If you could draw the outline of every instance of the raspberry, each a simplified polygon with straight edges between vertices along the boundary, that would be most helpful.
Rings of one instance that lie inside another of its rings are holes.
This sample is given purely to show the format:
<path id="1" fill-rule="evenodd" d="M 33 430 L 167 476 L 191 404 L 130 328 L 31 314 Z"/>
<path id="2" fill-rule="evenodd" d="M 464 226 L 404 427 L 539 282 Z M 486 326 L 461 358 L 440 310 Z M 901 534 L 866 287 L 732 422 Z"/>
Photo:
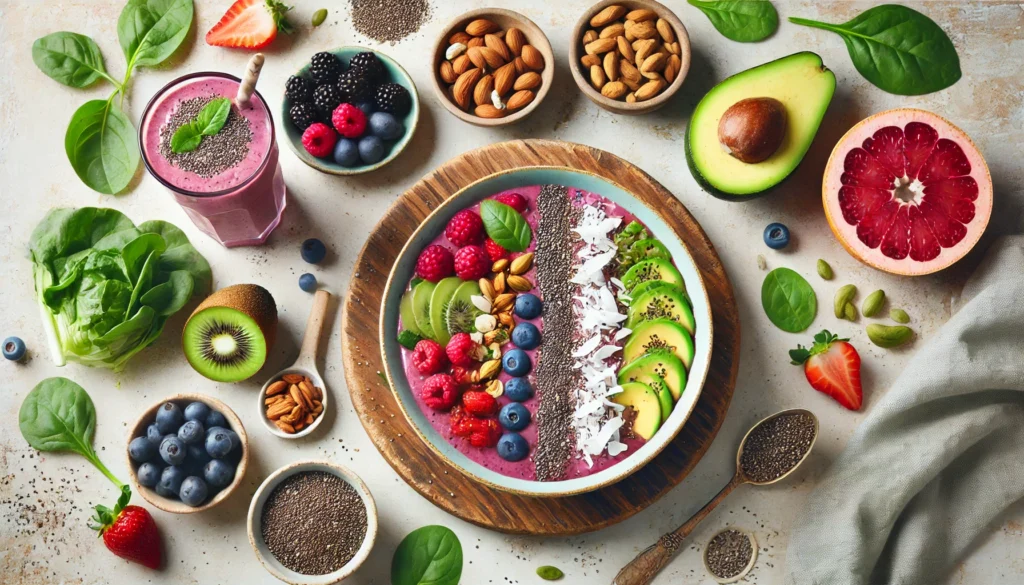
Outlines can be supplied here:
<path id="1" fill-rule="evenodd" d="M 459 366 L 452 366 L 451 373 L 457 384 L 462 385 L 468 385 L 472 384 L 471 374 L 472 372 L 468 368 Z"/>
<path id="2" fill-rule="evenodd" d="M 461 437 L 468 437 L 472 432 L 472 428 L 474 417 L 466 413 L 465 409 L 461 405 L 457 405 L 451 409 L 450 418 L 450 427 L 453 435 Z"/>
<path id="3" fill-rule="evenodd" d="M 487 238 L 484 243 L 484 247 L 491 261 L 495 262 L 503 258 L 507 258 L 508 254 L 507 250 L 490 238 Z"/>
<path id="4" fill-rule="evenodd" d="M 496 446 L 502 435 L 501 429 L 497 421 L 493 419 L 476 419 L 472 421 L 472 432 L 469 438 L 470 445 L 479 448 L 491 448 Z"/>
<path id="5" fill-rule="evenodd" d="M 465 392 L 462 397 L 462 403 L 466 411 L 471 414 L 481 416 L 486 416 L 493 415 L 497 409 L 498 404 L 495 398 L 485 392 L 473 390 Z"/>
<path id="6" fill-rule="evenodd" d="M 513 208 L 520 213 L 525 213 L 528 207 L 526 199 L 520 193 L 506 193 L 496 196 L 494 199 Z"/>
<path id="7" fill-rule="evenodd" d="M 459 399 L 459 390 L 453 378 L 447 374 L 436 374 L 426 379 L 421 391 L 421 396 L 428 407 L 441 411 L 449 410 L 456 405 Z"/>
<path id="8" fill-rule="evenodd" d="M 448 276 L 453 273 L 453 255 L 449 250 L 439 245 L 430 245 L 422 251 L 417 261 L 415 273 L 422 278 L 435 283 Z"/>
<path id="9" fill-rule="evenodd" d="M 483 236 L 484 231 L 482 219 L 475 211 L 469 209 L 465 209 L 455 214 L 448 224 L 445 230 L 445 235 L 452 244 L 461 247 L 479 243 Z"/>
<path id="10" fill-rule="evenodd" d="M 426 376 L 432 375 L 441 371 L 447 363 L 447 358 L 444 350 L 436 341 L 425 339 L 418 342 L 415 347 L 412 356 L 413 364 L 419 373 Z"/>
<path id="11" fill-rule="evenodd" d="M 446 349 L 446 353 L 449 360 L 454 366 L 467 367 L 473 364 L 473 356 L 476 352 L 478 344 L 472 340 L 469 334 L 461 332 L 455 334 L 448 343 Z"/>
<path id="12" fill-rule="evenodd" d="M 333 150 L 338 138 L 334 130 L 325 124 L 317 122 L 312 124 L 306 129 L 302 135 L 302 143 L 305 149 L 314 157 L 321 158 L 331 156 Z"/>
<path id="13" fill-rule="evenodd" d="M 363 135 L 366 129 L 367 123 L 367 119 L 365 113 L 357 107 L 348 103 L 342 103 L 333 111 L 332 118 L 332 122 L 334 126 L 341 135 L 348 138 L 357 138 Z"/>
<path id="14" fill-rule="evenodd" d="M 459 249 L 454 256 L 454 267 L 456 275 L 462 280 L 471 281 L 475 281 L 485 276 L 489 273 L 492 263 L 487 252 L 481 246 L 470 245 Z"/>

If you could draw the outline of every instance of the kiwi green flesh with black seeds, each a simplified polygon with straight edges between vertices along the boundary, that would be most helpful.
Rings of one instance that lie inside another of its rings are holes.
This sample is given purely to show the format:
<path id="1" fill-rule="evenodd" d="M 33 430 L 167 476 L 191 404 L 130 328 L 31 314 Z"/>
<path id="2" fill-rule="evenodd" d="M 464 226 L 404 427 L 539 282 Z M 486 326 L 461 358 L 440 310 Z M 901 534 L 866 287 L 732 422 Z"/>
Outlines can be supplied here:
<path id="1" fill-rule="evenodd" d="M 460 332 L 471 333 L 475 331 L 475 318 L 482 313 L 472 302 L 471 297 L 482 295 L 478 283 L 474 281 L 464 281 L 455 291 L 449 302 L 445 312 L 445 326 L 450 336 Z"/>
<path id="2" fill-rule="evenodd" d="M 277 317 L 276 303 L 270 293 L 258 285 L 235 285 L 216 292 L 201 303 L 190 317 L 184 328 L 182 343 L 187 360 L 197 372 L 212 380 L 222 382 L 238 382 L 252 377 L 263 365 L 276 337 Z"/>
<path id="3" fill-rule="evenodd" d="M 442 279 L 438 282 L 431 295 L 429 309 L 429 317 L 432 333 L 431 337 L 444 347 L 452 337 L 447 331 L 446 320 L 447 309 L 454 295 L 463 282 L 460 278 L 453 276 Z"/>

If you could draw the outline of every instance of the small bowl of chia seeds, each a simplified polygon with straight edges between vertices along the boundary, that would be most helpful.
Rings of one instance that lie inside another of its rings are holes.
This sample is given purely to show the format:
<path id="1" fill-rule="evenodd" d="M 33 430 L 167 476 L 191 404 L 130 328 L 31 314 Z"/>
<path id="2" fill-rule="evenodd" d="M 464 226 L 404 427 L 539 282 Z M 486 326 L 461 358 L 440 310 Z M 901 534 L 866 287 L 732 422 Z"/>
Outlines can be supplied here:
<path id="1" fill-rule="evenodd" d="M 375 502 L 368 488 L 356 474 L 345 467 L 324 461 L 302 461 L 287 465 L 273 472 L 259 487 L 251 500 L 247 520 L 249 541 L 259 561 L 277 579 L 295 585 L 326 585 L 339 582 L 352 575 L 368 557 L 374 545 L 378 527 Z"/>
<path id="2" fill-rule="evenodd" d="M 719 583 L 725 584 L 737 582 L 747 576 L 753 568 L 757 559 L 758 546 L 755 537 L 750 532 L 731 527 L 718 532 L 711 538 L 704 550 L 703 557 L 705 568 L 710 575 Z"/>

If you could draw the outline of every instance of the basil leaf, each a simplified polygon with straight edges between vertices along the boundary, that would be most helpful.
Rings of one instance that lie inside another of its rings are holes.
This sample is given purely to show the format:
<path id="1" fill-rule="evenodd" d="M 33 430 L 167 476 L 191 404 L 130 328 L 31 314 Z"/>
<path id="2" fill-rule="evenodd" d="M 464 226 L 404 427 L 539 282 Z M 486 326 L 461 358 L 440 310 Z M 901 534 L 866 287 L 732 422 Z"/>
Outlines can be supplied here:
<path id="1" fill-rule="evenodd" d="M 714 27 L 725 37 L 738 42 L 754 42 L 763 40 L 772 35 L 778 28 L 778 12 L 769 0 L 688 0 L 689 4 L 701 10 L 709 19 Z"/>
<path id="2" fill-rule="evenodd" d="M 795 17 L 789 19 L 792 23 L 835 32 L 843 38 L 855 67 L 867 80 L 884 91 L 899 95 L 921 95 L 945 89 L 958 81 L 961 76 L 959 57 L 953 44 L 942 28 L 925 15 L 910 8 L 897 5 L 882 5 L 867 10 L 848 22 L 836 25 Z"/>
<path id="3" fill-rule="evenodd" d="M 806 330 L 813 323 L 817 310 L 817 298 L 809 283 L 795 271 L 787 268 L 777 268 L 768 274 L 763 283 L 761 293 L 762 306 L 770 321 L 784 331 L 795 333 Z"/>
<path id="4" fill-rule="evenodd" d="M 485 199 L 480 206 L 480 213 L 488 236 L 501 246 L 510 251 L 519 252 L 526 250 L 532 239 L 532 231 L 529 225 L 520 213 L 511 207 L 493 199 Z"/>
<path id="5" fill-rule="evenodd" d="M 229 115 L 231 101 L 227 98 L 215 98 L 208 103 L 200 112 L 192 123 L 193 129 L 202 135 L 207 136 L 212 136 L 217 134 L 223 127 Z"/>
<path id="6" fill-rule="evenodd" d="M 32 48 L 32 57 L 34 62 L 41 71 L 53 79 L 67 86 L 78 88 L 87 87 L 102 77 L 107 77 L 102 55 L 98 46 L 89 36 L 63 31 L 41 37 L 34 42 Z"/>
<path id="7" fill-rule="evenodd" d="M 458 537 L 448 528 L 436 525 L 419 528 L 405 537 L 394 553 L 391 568 L 391 585 L 458 585 L 462 573 L 463 563 L 463 553 Z"/>
<path id="8" fill-rule="evenodd" d="M 173 153 L 179 154 L 195 150 L 201 142 L 202 138 L 202 134 L 197 130 L 193 124 L 184 124 L 177 129 L 171 139 L 171 149 Z"/>
<path id="9" fill-rule="evenodd" d="M 128 0 L 119 18 L 117 29 L 119 42 L 127 60 L 129 72 L 134 66 L 151 66 L 159 64 L 169 58 L 182 43 L 187 35 L 193 19 L 194 9 L 192 0 Z"/>
<path id="10" fill-rule="evenodd" d="M 82 105 L 73 116 L 65 135 L 65 148 L 69 161 L 81 180 L 92 189 L 105 194 L 115 194 L 127 187 L 138 167 L 140 157 L 136 132 L 129 118 L 122 111 L 112 106 L 112 100 L 91 100 Z"/>

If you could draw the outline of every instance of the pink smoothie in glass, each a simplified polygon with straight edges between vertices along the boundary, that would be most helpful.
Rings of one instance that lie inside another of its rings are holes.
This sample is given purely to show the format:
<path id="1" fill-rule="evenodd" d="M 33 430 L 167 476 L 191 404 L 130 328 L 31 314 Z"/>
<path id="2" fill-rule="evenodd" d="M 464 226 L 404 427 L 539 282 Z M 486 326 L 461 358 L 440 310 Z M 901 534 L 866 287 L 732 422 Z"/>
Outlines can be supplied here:
<path id="1" fill-rule="evenodd" d="M 262 244 L 279 223 L 286 204 L 286 191 L 278 157 L 273 120 L 266 103 L 257 92 L 241 111 L 235 104 L 223 129 L 214 137 L 205 137 L 194 152 L 176 156 L 169 149 L 169 139 L 175 130 L 194 116 L 184 114 L 188 108 L 197 109 L 201 103 L 220 97 L 234 100 L 240 81 L 232 76 L 220 73 L 195 73 L 179 78 L 158 92 L 147 107 L 140 130 L 140 140 L 144 162 L 152 175 L 169 189 L 197 227 L 226 246 Z M 195 162 L 199 157 L 211 161 L 202 166 Z"/>

